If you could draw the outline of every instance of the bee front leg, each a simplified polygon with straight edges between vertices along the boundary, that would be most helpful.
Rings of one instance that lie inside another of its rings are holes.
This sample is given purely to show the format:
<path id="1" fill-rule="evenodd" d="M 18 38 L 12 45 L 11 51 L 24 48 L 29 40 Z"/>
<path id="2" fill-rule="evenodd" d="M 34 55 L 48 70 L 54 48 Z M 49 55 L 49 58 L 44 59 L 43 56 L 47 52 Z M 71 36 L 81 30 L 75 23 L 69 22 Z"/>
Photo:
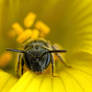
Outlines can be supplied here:
<path id="1" fill-rule="evenodd" d="M 19 71 L 20 65 L 21 59 L 20 61 L 21 57 L 21 54 L 18 55 L 18 60 L 16 68 L 16 73 L 19 78 Z"/>
<path id="2" fill-rule="evenodd" d="M 62 58 L 62 57 L 60 53 L 55 53 L 55 54 L 60 60 L 64 65 L 65 66 L 69 68 L 71 68 L 71 66 L 67 64 L 66 64 Z M 58 45 L 56 44 L 55 43 L 52 47 L 53 50 L 59 50 L 60 49 Z"/>
<path id="3" fill-rule="evenodd" d="M 24 65 L 24 61 L 22 57 L 21 66 L 21 75 L 23 75 L 24 69 L 23 70 Z"/>
<path id="4" fill-rule="evenodd" d="M 20 77 L 20 75 L 23 75 L 23 69 L 24 63 L 23 58 L 21 54 L 18 55 L 18 60 L 16 70 L 17 77 Z"/>
<path id="5" fill-rule="evenodd" d="M 54 60 L 53 55 L 51 60 L 52 68 L 52 76 L 54 76 Z"/>

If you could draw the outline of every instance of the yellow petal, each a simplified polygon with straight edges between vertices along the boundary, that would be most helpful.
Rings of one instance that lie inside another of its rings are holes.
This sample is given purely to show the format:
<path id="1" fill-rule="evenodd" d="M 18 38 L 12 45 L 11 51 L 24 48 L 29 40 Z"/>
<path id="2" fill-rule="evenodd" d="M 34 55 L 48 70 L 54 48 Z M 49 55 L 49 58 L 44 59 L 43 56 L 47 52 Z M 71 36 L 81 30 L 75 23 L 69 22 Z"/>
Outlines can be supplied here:
<path id="1" fill-rule="evenodd" d="M 77 85 L 80 89 L 80 90 L 77 88 L 73 87 L 75 91 L 73 92 L 83 92 L 81 91 L 86 92 L 91 92 L 92 90 L 91 86 L 92 84 L 92 61 L 91 63 L 92 59 L 92 55 L 90 53 L 84 52 L 74 52 L 76 53 L 71 53 L 73 54 L 69 56 L 71 57 L 67 57 L 68 62 L 72 67 L 72 69 L 68 70 L 70 69 L 65 69 L 65 73 L 66 73 L 68 77 L 67 78 L 70 76 L 71 80 L 72 78 L 73 80 Z M 64 85 L 70 86 L 68 85 L 67 85 L 67 81 L 66 84 Z M 62 79 L 64 76 L 63 74 Z M 72 83 L 71 85 L 73 85 Z M 65 82 L 65 79 L 64 80 Z"/>
<path id="2" fill-rule="evenodd" d="M 61 73 L 61 77 L 63 81 L 67 91 L 65 92 L 91 92 L 92 90 L 91 86 L 92 84 L 92 73 L 88 73 L 87 69 L 85 70 L 84 71 L 85 67 L 80 66 L 80 68 L 76 66 L 77 67 L 73 66 L 73 69 L 69 69 L 71 70 L 67 69 L 63 72 L 65 73 Z"/>
<path id="3" fill-rule="evenodd" d="M 53 88 L 52 90 L 52 86 L 55 85 L 56 86 L 55 88 L 53 87 L 56 91 L 57 90 L 57 92 L 58 92 L 58 89 L 57 88 L 61 87 L 60 88 L 63 92 L 64 89 L 61 83 L 61 81 L 59 81 L 59 79 L 57 77 L 55 78 L 51 76 L 47 75 L 37 75 L 30 72 L 26 72 L 20 79 L 17 83 L 11 90 L 10 92 L 31 92 L 29 91 L 34 92 L 52 92 Z M 57 82 L 58 84 L 58 85 L 57 87 L 56 84 Z"/>
<path id="4" fill-rule="evenodd" d="M 30 27 L 32 26 L 36 18 L 36 15 L 33 13 L 29 13 L 25 19 L 24 18 L 24 23 L 25 27 L 29 28 Z"/>
<path id="5" fill-rule="evenodd" d="M 15 78 L 11 75 L 10 75 L 7 73 L 1 70 L 0 71 L 0 92 L 9 92 L 9 91 L 15 84 L 17 80 L 16 78 Z"/>
<path id="6" fill-rule="evenodd" d="M 65 10 L 65 15 L 66 15 L 63 20 L 61 26 L 62 27 L 61 30 L 64 30 L 60 32 L 61 37 L 60 42 L 62 39 L 62 43 L 63 41 L 65 45 L 70 51 L 71 49 L 70 53 L 74 50 L 79 51 L 77 50 L 82 50 L 83 52 L 83 50 L 92 54 L 92 15 L 91 17 L 92 13 L 91 15 L 92 9 L 92 1 L 90 0 L 73 0 L 75 1 L 71 4 L 70 5 L 72 6 L 66 6 L 68 7 L 66 11 Z"/>

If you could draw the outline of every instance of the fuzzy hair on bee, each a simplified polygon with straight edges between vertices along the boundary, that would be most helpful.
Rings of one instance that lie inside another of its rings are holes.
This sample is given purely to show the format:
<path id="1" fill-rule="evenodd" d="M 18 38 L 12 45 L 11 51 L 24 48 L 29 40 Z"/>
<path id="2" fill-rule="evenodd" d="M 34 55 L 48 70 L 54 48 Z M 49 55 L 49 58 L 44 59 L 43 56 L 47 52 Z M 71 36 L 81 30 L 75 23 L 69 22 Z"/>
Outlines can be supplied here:
<path id="1" fill-rule="evenodd" d="M 11 49 L 7 48 L 7 51 L 17 52 L 19 53 L 19 57 L 17 63 L 18 63 L 17 66 L 17 74 L 18 76 L 19 69 L 19 65 L 21 65 L 21 75 L 23 74 L 24 70 L 24 65 L 26 65 L 28 69 L 34 72 L 42 72 L 46 69 L 47 69 L 50 64 L 51 64 L 52 75 L 54 75 L 54 61 L 55 63 L 53 55 L 54 53 L 66 67 L 72 67 L 68 65 L 63 61 L 63 60 L 60 54 L 60 53 L 64 53 L 68 51 L 64 50 L 61 50 L 54 45 L 52 45 L 48 42 L 43 40 L 33 40 L 31 41 L 24 46 L 23 50 L 13 49 Z"/>

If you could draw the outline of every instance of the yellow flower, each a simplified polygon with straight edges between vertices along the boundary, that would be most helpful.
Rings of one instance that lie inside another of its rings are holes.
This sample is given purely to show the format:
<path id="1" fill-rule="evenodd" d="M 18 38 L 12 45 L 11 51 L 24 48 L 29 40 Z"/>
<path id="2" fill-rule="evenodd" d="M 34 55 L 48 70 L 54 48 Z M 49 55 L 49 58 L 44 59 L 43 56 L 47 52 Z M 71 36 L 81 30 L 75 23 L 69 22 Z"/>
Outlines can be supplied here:
<path id="1" fill-rule="evenodd" d="M 23 0 L 20 5 L 20 0 L 18 0 L 13 3 L 12 1 L 13 0 L 9 1 L 10 7 L 10 11 L 9 11 L 11 16 L 7 15 L 13 19 L 12 21 L 20 21 L 24 18 L 25 14 L 31 10 L 36 12 L 39 17 L 40 15 L 40 19 L 44 20 L 50 27 L 50 28 L 46 25 L 40 23 L 44 23 L 42 22 L 36 22 L 37 25 L 34 24 L 35 22 L 36 15 L 32 14 L 32 17 L 30 17 L 30 13 L 27 15 L 29 16 L 24 19 L 24 23 L 23 23 L 19 24 L 19 22 L 15 23 L 18 25 L 15 28 L 15 29 L 19 29 L 14 31 L 14 27 L 10 35 L 10 37 L 14 37 L 17 33 L 17 43 L 21 43 L 32 37 L 32 34 L 36 32 L 36 37 L 34 34 L 32 39 L 36 39 L 40 36 L 39 32 L 44 33 L 45 34 L 41 34 L 42 39 L 49 31 L 51 28 L 51 33 L 47 38 L 52 42 L 58 42 L 63 48 L 67 49 L 67 53 L 63 55 L 66 62 L 67 63 L 72 66 L 72 68 L 68 68 L 63 65 L 60 61 L 55 62 L 55 77 L 52 77 L 48 72 L 40 74 L 36 74 L 30 71 L 28 71 L 19 79 L 15 85 L 12 85 L 12 87 L 10 90 L 10 92 L 58 92 L 92 92 L 92 86 L 91 88 L 92 82 L 92 22 L 92 14 L 91 16 L 92 8 L 92 1 L 90 0 L 69 0 L 71 1 L 67 0 L 66 1 L 62 0 L 53 0 L 47 1 L 35 0 L 33 1 Z M 14 14 L 18 15 L 17 16 L 16 20 L 14 20 L 15 16 Z M 18 6 L 16 10 L 14 6 Z M 21 26 L 24 24 L 25 28 Z M 42 31 L 44 27 L 46 30 Z M 6 29 L 5 24 L 3 25 Z M 9 34 L 8 33 L 7 39 L 8 38 Z M 8 43 L 12 44 L 14 42 Z M 39 27 L 40 24 L 42 27 Z M 28 20 L 32 19 L 32 21 Z M 5 20 L 3 23 L 7 21 Z M 11 47 L 15 47 L 14 45 Z M 5 19 L 9 20 L 8 18 Z M 36 25 L 33 27 L 31 26 Z M 5 29 L 4 32 L 6 32 Z M 24 36 L 26 35 L 27 37 Z"/>
<path id="2" fill-rule="evenodd" d="M 56 92 L 62 92 L 60 91 L 65 92 L 90 92 L 92 91 L 91 87 L 92 79 L 91 70 L 92 70 L 91 66 L 88 65 L 92 65 L 91 59 L 92 60 L 90 53 L 83 51 L 83 52 L 79 50 L 77 51 L 73 50 L 71 53 L 67 53 L 70 54 L 63 57 L 67 60 L 65 61 L 70 64 L 72 68 L 70 68 L 63 66 L 63 64 L 59 61 L 55 62 L 55 69 L 54 76 L 53 76 L 49 73 L 48 72 L 40 74 L 36 74 L 31 72 L 31 71 L 25 73 L 19 80 L 16 84 L 10 91 L 11 92 L 24 92 L 22 91 L 29 92 L 53 92 L 51 91 Z M 33 32 L 30 29 L 29 30 L 24 32 L 23 33 L 22 39 L 23 39 L 27 38 L 25 37 L 28 31 L 30 32 L 30 31 Z M 40 24 L 39 23 L 35 24 L 39 27 Z M 21 33 L 19 37 L 22 35 Z M 32 36 L 31 34 L 30 37 Z M 84 58 L 81 57 L 86 57 Z M 23 38 L 24 37 L 26 38 Z M 21 42 L 21 39 L 20 40 Z"/>

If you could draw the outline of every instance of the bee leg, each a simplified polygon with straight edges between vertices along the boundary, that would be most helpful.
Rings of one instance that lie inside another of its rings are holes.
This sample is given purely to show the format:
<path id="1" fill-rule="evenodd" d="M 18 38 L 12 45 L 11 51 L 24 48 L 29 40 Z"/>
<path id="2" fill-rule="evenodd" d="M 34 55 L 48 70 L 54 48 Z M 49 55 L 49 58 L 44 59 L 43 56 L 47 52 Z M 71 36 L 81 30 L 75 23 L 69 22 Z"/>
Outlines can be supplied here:
<path id="1" fill-rule="evenodd" d="M 23 58 L 22 57 L 21 66 L 21 75 L 23 75 L 23 72 L 24 68 L 23 70 L 24 62 Z"/>
<path id="2" fill-rule="evenodd" d="M 16 72 L 16 73 L 19 78 L 19 73 L 20 63 L 21 59 L 20 61 L 21 55 L 22 54 L 19 54 L 18 59 Z"/>
<path id="3" fill-rule="evenodd" d="M 53 55 L 51 60 L 52 68 L 52 76 L 54 76 L 54 62 Z"/>
<path id="4" fill-rule="evenodd" d="M 60 53 L 55 53 L 55 54 L 60 60 L 64 65 L 65 66 L 69 68 L 71 68 L 71 66 L 65 63 L 63 59 L 62 58 Z M 59 48 L 56 44 L 52 46 L 52 49 L 55 50 L 59 49 Z"/>

